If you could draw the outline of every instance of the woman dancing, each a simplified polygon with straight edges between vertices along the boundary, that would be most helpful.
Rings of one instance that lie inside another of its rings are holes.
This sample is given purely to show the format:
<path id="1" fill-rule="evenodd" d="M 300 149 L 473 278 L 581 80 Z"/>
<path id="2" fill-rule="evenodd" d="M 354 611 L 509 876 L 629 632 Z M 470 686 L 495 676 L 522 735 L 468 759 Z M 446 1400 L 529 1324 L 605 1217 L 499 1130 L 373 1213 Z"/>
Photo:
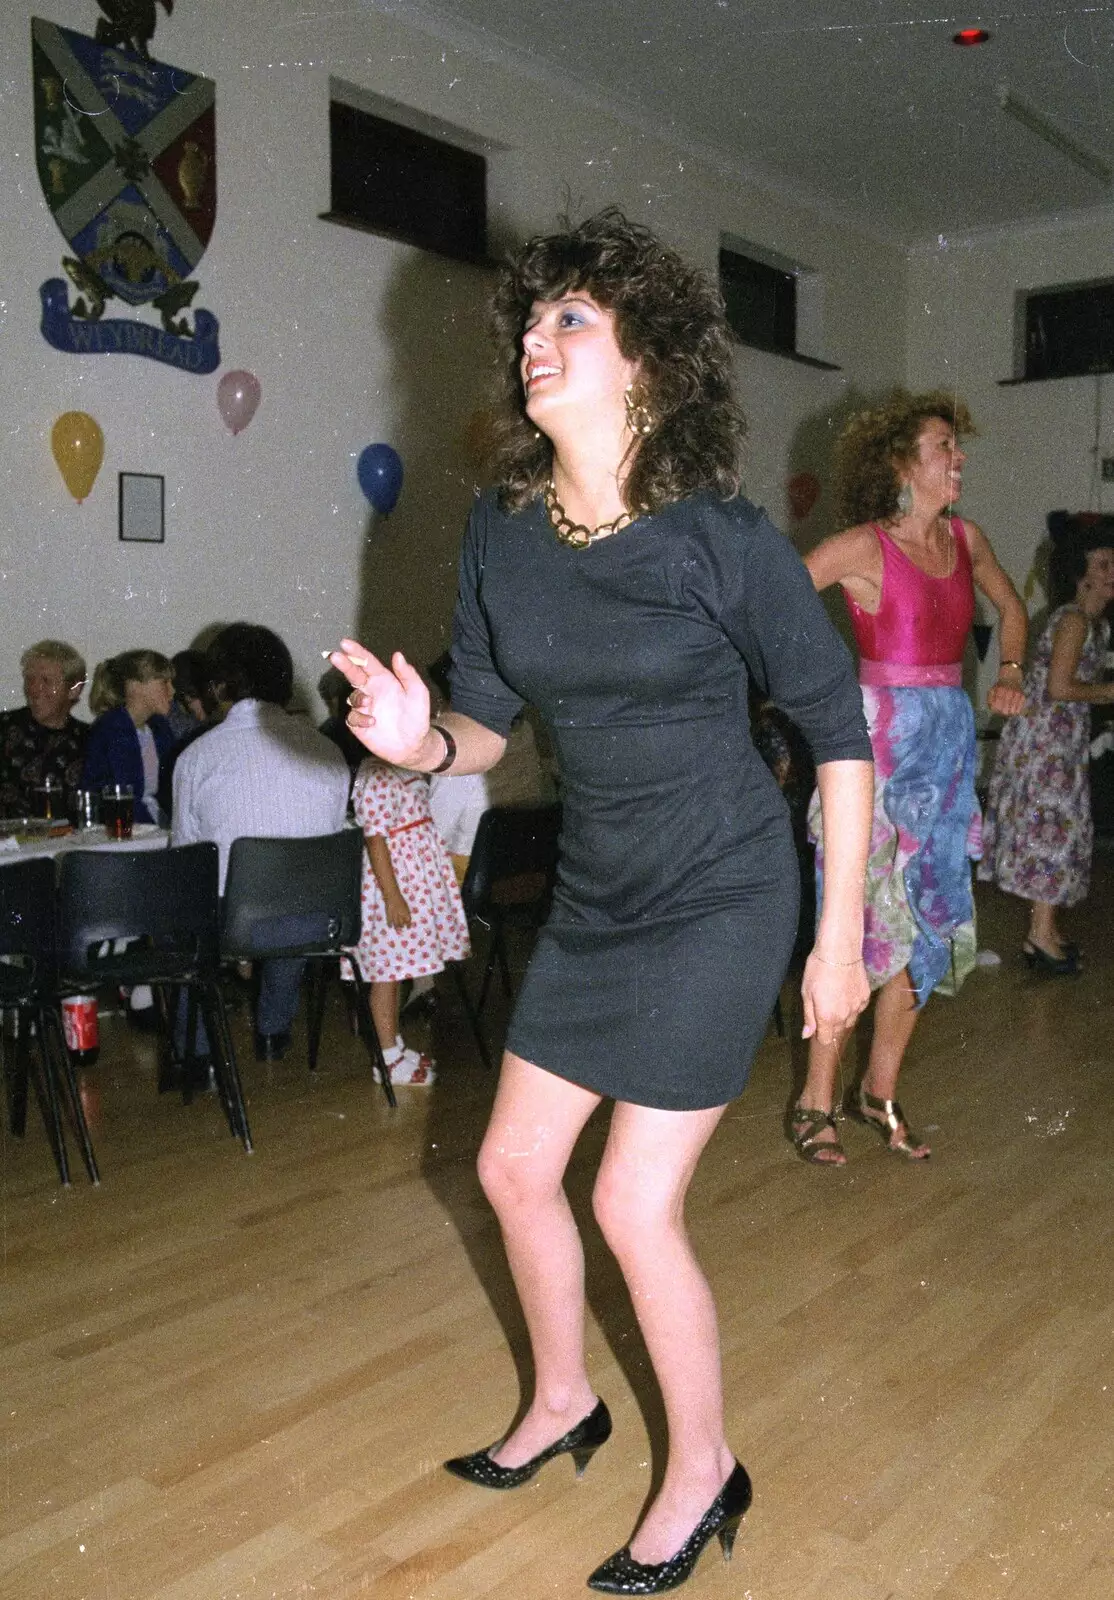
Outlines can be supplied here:
<path id="1" fill-rule="evenodd" d="M 1007 716 L 1023 710 L 1022 670 L 1028 620 L 1021 601 L 978 525 L 949 513 L 960 492 L 964 454 L 957 440 L 974 429 L 965 405 L 944 393 L 897 394 L 884 407 L 852 417 L 837 444 L 836 465 L 844 511 L 856 524 L 823 542 L 805 559 L 818 590 L 841 584 L 860 653 L 860 677 L 875 761 L 874 819 L 868 866 L 864 960 L 872 989 L 878 990 L 871 1051 L 850 1108 L 859 1119 L 877 1127 L 890 1150 L 916 1161 L 930 1156 L 930 1147 L 909 1128 L 896 1097 L 898 1074 L 922 1004 L 946 978 L 958 987 L 975 962 L 975 945 L 968 838 L 978 814 L 974 788 L 975 734 L 971 702 L 961 686 L 963 652 L 973 618 L 975 585 L 996 609 L 1002 622 L 1000 672 L 986 699 L 990 710 Z M 806 1084 L 790 1119 L 794 1143 L 804 1159 L 831 1166 L 846 1163 L 833 1115 L 834 1084 L 845 1039 L 812 1036 Z M 827 894 L 826 821 L 818 830 L 818 894 Z"/>
<path id="2" fill-rule="evenodd" d="M 355 688 L 350 725 L 373 751 L 411 769 L 469 773 L 495 764 L 516 714 L 528 699 L 548 721 L 561 769 L 564 817 L 556 895 L 517 1001 L 478 1172 L 498 1218 L 532 1342 L 535 1388 L 523 1417 L 497 1444 L 446 1464 L 454 1474 L 493 1488 L 515 1488 L 556 1455 L 570 1453 L 579 1472 L 612 1429 L 584 1365 L 584 1255 L 562 1180 L 577 1137 L 604 1096 L 616 1102 L 594 1193 L 595 1215 L 624 1275 L 663 1397 L 670 1439 L 663 1485 L 632 1540 L 590 1575 L 590 1586 L 609 1593 L 655 1594 L 685 1581 L 705 1544 L 717 1534 L 726 1557 L 750 1497 L 750 1481 L 725 1442 L 716 1310 L 684 1229 L 683 1202 L 700 1155 L 730 1100 L 741 1092 L 783 977 L 795 936 L 798 873 L 785 803 L 748 737 L 748 671 L 807 733 L 815 756 L 829 837 L 829 894 L 803 981 L 806 1030 L 831 1039 L 848 1027 L 868 999 L 861 959 L 863 869 L 869 830 L 870 750 L 850 661 L 790 544 L 737 492 L 741 418 L 731 397 L 731 353 L 717 291 L 644 228 L 609 209 L 569 232 L 532 240 L 502 275 L 495 302 L 503 410 L 498 493 L 481 496 L 467 526 L 454 628 L 452 710 L 432 726 L 423 681 L 399 653 L 387 668 L 349 640 L 331 657 Z"/>
<path id="3" fill-rule="evenodd" d="M 1079 970 L 1079 949 L 1063 940 L 1057 921 L 1057 907 L 1077 905 L 1088 893 L 1093 843 L 1089 777 L 1090 704 L 1114 704 L 1114 682 L 1100 682 L 1111 632 L 1103 614 L 1114 600 L 1114 555 L 1108 530 L 1061 541 L 1053 548 L 1050 584 L 1054 608 L 1041 635 L 1025 680 L 1026 711 L 1003 729 L 989 791 L 979 877 L 1031 903 L 1028 935 L 1022 948 L 1030 967 L 1056 975 L 1075 975 Z"/>

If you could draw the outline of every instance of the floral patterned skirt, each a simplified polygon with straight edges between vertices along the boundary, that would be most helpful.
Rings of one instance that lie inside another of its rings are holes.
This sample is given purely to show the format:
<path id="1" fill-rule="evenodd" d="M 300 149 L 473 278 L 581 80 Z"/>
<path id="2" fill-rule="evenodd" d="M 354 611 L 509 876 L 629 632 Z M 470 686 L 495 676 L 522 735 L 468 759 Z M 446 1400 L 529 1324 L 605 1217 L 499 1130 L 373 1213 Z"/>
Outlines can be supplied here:
<path id="1" fill-rule="evenodd" d="M 975 963 L 976 945 L 970 859 L 979 855 L 979 812 L 974 788 L 975 734 L 972 705 L 964 690 L 952 688 L 862 688 L 875 765 L 873 826 L 867 868 L 863 958 L 872 989 L 878 988 L 906 967 L 920 1006 L 934 990 L 954 994 Z M 818 913 L 823 893 L 823 848 L 818 800 L 814 795 L 810 816 L 811 831 L 816 843 Z"/>
<path id="2" fill-rule="evenodd" d="M 1089 778 L 1090 707 L 1082 702 L 1045 702 L 1029 707 L 1024 715 L 1008 719 L 1001 736 L 989 791 L 984 835 L 985 851 L 978 875 L 1010 893 L 1029 900 L 1063 906 L 1075 905 L 1086 897 L 1089 888 L 1093 840 Z"/>

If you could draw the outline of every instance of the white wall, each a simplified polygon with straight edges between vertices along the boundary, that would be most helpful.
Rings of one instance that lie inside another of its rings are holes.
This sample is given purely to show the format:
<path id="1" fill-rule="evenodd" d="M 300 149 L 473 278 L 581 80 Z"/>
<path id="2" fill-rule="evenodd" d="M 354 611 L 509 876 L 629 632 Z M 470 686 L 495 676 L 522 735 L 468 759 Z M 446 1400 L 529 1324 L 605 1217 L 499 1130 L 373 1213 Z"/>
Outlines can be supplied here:
<path id="1" fill-rule="evenodd" d="M 1013 372 L 1014 305 L 1016 291 L 1114 276 L 1114 211 L 1073 221 L 976 235 L 910 255 L 909 268 L 908 379 L 914 389 L 953 387 L 968 402 L 979 430 L 965 473 L 963 510 L 983 527 L 1018 588 L 1023 590 L 1046 532 L 1045 518 L 1049 509 L 1114 509 L 1114 486 L 1092 483 L 1097 416 L 1100 455 L 1114 455 L 1114 379 L 1082 377 L 1000 386 Z M 984 689 L 997 660 L 995 646 L 981 675 Z M 1031 601 L 1033 611 L 1044 604 L 1039 590 Z"/>
<path id="2" fill-rule="evenodd" d="M 198 304 L 220 317 L 223 364 L 256 372 L 264 395 L 253 424 L 235 440 L 222 426 L 215 401 L 219 373 L 201 379 L 138 357 L 61 355 L 39 334 L 39 284 L 59 274 L 64 242 L 42 198 L 34 160 L 28 7 L 8 19 L 0 93 L 0 328 L 6 411 L 0 431 L 0 706 L 19 704 L 18 655 L 26 642 L 47 635 L 70 639 L 93 661 L 139 644 L 174 652 L 213 622 L 245 617 L 275 627 L 291 644 L 305 693 L 323 670 L 319 652 L 353 627 L 374 647 L 403 646 L 422 664 L 444 647 L 452 602 L 457 542 L 474 483 L 463 434 L 486 381 L 485 301 L 490 274 L 317 220 L 328 205 L 328 81 L 332 74 L 503 144 L 491 165 L 493 235 L 499 244 L 550 225 L 568 201 L 581 214 L 613 200 L 713 269 L 722 229 L 815 267 L 825 282 L 825 353 L 844 370 L 833 375 L 744 350 L 738 367 L 752 428 L 747 474 L 750 491 L 781 519 L 786 474 L 807 465 L 822 471 L 831 418 L 851 392 L 872 392 L 900 378 L 904 367 L 905 262 L 899 253 L 714 171 L 570 98 L 365 7 L 307 8 L 291 0 L 239 0 L 235 6 L 182 5 L 160 19 L 154 54 L 216 79 L 219 194 L 216 230 L 198 270 Z M 90 411 L 106 433 L 106 460 L 88 500 L 78 507 L 65 490 L 49 450 L 51 424 L 66 409 Z M 117 471 L 165 473 L 168 535 L 162 547 L 117 542 Z M 397 512 L 376 526 L 355 481 L 355 456 L 376 439 L 393 443 L 405 462 L 406 480 Z M 96 14 L 88 0 L 51 0 L 50 20 L 90 34 Z M 825 529 L 823 505 L 797 534 L 807 543 Z M 111 301 L 106 316 L 133 314 Z"/>

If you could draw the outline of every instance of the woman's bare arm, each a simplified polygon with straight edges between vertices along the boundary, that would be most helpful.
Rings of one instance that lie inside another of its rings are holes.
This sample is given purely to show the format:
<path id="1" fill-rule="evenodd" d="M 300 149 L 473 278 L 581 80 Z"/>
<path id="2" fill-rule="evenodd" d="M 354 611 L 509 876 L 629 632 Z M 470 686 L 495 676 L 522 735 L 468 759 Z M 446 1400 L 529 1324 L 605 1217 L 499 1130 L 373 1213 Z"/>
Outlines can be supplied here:
<path id="1" fill-rule="evenodd" d="M 1100 683 L 1086 682 L 1075 676 L 1089 630 L 1087 618 L 1081 612 L 1069 611 L 1060 619 L 1054 635 L 1047 684 L 1049 698 L 1056 701 L 1108 704 L 1114 703 L 1114 682 Z"/>
<path id="2" fill-rule="evenodd" d="M 871 612 L 876 611 L 880 602 L 882 567 L 878 537 L 870 527 L 861 525 L 831 536 L 807 554 L 803 559 L 818 593 L 838 582 L 861 607 Z"/>
<path id="3" fill-rule="evenodd" d="M 989 542 L 976 523 L 964 522 L 972 563 L 972 576 L 976 585 L 998 612 L 1000 623 L 1000 655 L 1002 663 L 997 680 L 987 694 L 988 709 L 1002 715 L 1017 714 L 1024 710 L 1025 703 L 1022 685 L 1028 626 L 1026 610 L 1011 580 L 999 563 Z"/>
<path id="4" fill-rule="evenodd" d="M 831 1043 L 850 1027 L 869 1000 L 869 987 L 862 961 L 865 871 L 871 832 L 873 804 L 873 765 L 870 761 L 843 760 L 821 763 L 816 770 L 823 822 L 824 852 L 824 889 L 820 921 L 812 952 L 806 964 L 802 987 L 805 1038 L 815 1034 L 821 1043 Z"/>

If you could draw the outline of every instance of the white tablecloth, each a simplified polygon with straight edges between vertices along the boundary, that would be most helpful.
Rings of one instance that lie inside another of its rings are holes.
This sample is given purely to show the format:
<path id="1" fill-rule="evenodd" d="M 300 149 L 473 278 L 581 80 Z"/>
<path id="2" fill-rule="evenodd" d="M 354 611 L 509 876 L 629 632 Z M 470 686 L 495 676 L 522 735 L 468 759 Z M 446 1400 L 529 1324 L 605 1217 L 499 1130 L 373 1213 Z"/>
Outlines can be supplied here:
<path id="1" fill-rule="evenodd" d="M 76 831 L 57 837 L 46 836 L 17 842 L 13 839 L 0 839 L 0 867 L 7 863 L 39 857 L 55 858 L 75 850 L 150 850 L 168 847 L 169 831 L 149 823 L 136 825 L 131 839 L 127 841 L 110 840 L 101 826 Z"/>

